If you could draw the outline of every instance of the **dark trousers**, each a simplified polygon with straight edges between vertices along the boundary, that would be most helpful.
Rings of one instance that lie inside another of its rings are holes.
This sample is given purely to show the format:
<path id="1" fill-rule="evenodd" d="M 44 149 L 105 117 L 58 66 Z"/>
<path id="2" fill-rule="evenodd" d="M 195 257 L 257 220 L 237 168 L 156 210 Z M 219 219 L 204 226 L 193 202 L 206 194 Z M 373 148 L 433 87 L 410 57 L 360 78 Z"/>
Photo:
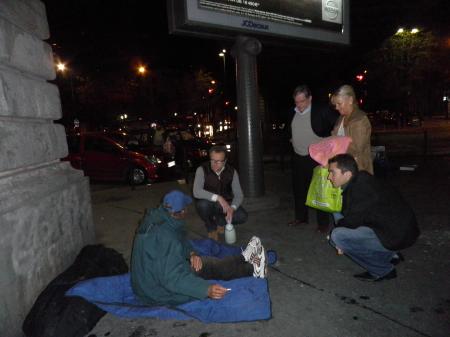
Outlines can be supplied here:
<path id="1" fill-rule="evenodd" d="M 228 256 L 224 258 L 219 259 L 214 257 L 207 257 L 203 256 L 201 257 L 202 263 L 202 269 L 196 274 L 204 279 L 229 280 L 244 277 L 253 276 L 253 265 L 245 261 L 244 257 L 241 255 L 237 256 Z"/>
<path id="2" fill-rule="evenodd" d="M 295 218 L 296 220 L 308 222 L 308 207 L 305 205 L 307 194 L 312 177 L 313 169 L 318 165 L 309 155 L 305 156 L 301 156 L 295 153 L 294 153 L 292 165 L 293 186 L 295 210 Z M 317 222 L 319 226 L 328 226 L 330 223 L 330 216 L 328 213 L 317 210 Z"/>
<path id="3" fill-rule="evenodd" d="M 208 233 L 216 230 L 218 226 L 225 226 L 226 222 L 225 215 L 221 206 L 218 202 L 214 202 L 202 199 L 197 199 L 195 203 L 196 208 L 198 213 L 200 217 L 205 223 Z M 234 225 L 243 223 L 247 221 L 248 215 L 243 207 L 239 207 L 233 212 L 232 224 Z"/>

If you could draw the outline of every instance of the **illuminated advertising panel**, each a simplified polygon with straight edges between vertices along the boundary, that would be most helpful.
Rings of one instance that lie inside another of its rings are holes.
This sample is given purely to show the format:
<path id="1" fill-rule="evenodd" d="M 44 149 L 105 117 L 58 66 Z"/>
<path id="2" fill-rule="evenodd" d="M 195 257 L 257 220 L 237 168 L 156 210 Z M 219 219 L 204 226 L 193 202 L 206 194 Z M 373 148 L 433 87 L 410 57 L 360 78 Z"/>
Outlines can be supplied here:
<path id="1" fill-rule="evenodd" d="M 193 33 L 213 36 L 217 35 L 225 37 L 249 32 L 253 34 L 277 36 L 287 38 L 294 38 L 345 44 L 349 44 L 349 4 L 347 0 L 219 0 L 169 0 L 169 23 L 171 31 L 177 33 Z"/>

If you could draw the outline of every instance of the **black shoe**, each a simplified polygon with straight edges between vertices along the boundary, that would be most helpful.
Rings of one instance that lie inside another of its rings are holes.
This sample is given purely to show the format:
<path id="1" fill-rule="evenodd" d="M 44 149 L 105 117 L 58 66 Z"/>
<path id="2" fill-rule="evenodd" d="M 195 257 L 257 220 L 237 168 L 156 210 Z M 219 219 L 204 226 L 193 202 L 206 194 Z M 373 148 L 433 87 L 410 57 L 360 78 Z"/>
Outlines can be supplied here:
<path id="1" fill-rule="evenodd" d="M 393 279 L 397 277 L 397 274 L 395 269 L 393 269 L 387 274 L 381 277 L 377 277 L 372 275 L 368 272 L 365 272 L 360 274 L 356 274 L 353 276 L 359 280 L 369 282 L 380 282 L 378 281 Z"/>
<path id="2" fill-rule="evenodd" d="M 322 225 L 320 224 L 319 226 L 318 224 L 317 231 L 324 234 L 328 234 L 333 228 L 333 225 L 332 224 Z"/>
<path id="3" fill-rule="evenodd" d="M 403 262 L 405 260 L 403 254 L 399 253 L 395 253 L 397 254 L 397 257 L 392 258 L 390 261 L 390 263 L 396 266 L 397 265 L 401 262 Z"/>

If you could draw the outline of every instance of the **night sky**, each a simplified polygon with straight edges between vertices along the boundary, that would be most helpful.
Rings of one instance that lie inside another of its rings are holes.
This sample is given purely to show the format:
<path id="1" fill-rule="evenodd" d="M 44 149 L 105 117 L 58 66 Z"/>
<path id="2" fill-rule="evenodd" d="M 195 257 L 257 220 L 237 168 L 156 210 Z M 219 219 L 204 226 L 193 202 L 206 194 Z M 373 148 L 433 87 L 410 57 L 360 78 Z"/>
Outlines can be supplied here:
<path id="1" fill-rule="evenodd" d="M 57 0 L 45 0 L 51 35 L 49 42 L 56 45 L 54 49 L 55 54 L 68 62 L 70 67 L 79 72 L 86 72 L 99 75 L 115 73 L 120 76 L 127 72 L 132 71 L 137 63 L 142 62 L 153 68 L 176 68 L 180 69 L 204 67 L 219 78 L 223 70 L 222 60 L 217 55 L 222 48 L 230 49 L 232 42 L 171 35 L 168 32 L 166 2 L 162 0 L 132 0 L 122 1 L 88 0 L 65 1 Z M 285 40 L 279 46 L 263 45 L 263 50 L 258 58 L 260 87 L 264 95 L 274 104 L 284 105 L 290 103 L 291 90 L 299 83 L 306 82 L 316 89 L 325 92 L 334 86 L 351 80 L 361 67 L 364 54 L 377 47 L 400 26 L 425 28 L 448 34 L 449 0 L 352 0 L 351 5 L 351 47 L 339 48 L 317 44 L 312 48 L 306 48 L 303 42 L 292 40 Z M 233 60 L 228 57 L 227 71 L 233 77 Z"/>

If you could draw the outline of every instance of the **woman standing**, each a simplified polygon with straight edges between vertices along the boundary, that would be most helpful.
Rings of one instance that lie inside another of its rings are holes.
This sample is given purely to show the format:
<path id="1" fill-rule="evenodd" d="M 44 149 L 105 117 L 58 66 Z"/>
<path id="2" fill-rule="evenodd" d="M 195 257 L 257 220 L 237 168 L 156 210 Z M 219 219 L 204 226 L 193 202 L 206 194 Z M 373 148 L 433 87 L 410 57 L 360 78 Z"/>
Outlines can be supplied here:
<path id="1" fill-rule="evenodd" d="M 332 136 L 347 136 L 351 137 L 352 141 L 347 151 L 350 154 L 354 157 L 358 165 L 359 170 L 364 170 L 373 175 L 373 166 L 371 154 L 371 146 L 370 142 L 371 136 L 371 124 L 365 112 L 359 109 L 355 93 L 353 89 L 350 85 L 342 85 L 333 96 L 332 102 L 341 115 L 337 121 L 332 132 Z"/>

